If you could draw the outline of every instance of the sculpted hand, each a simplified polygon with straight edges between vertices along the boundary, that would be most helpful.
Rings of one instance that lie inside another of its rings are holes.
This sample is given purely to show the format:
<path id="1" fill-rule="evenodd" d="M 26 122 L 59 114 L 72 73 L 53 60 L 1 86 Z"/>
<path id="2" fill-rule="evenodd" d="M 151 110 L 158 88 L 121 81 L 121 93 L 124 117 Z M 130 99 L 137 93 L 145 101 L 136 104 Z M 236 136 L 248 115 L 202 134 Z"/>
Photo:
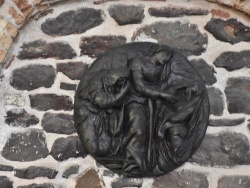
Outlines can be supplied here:
<path id="1" fill-rule="evenodd" d="M 162 93 L 161 96 L 162 98 L 169 102 L 174 103 L 178 102 L 178 98 L 177 98 L 174 96 L 168 93 Z"/>

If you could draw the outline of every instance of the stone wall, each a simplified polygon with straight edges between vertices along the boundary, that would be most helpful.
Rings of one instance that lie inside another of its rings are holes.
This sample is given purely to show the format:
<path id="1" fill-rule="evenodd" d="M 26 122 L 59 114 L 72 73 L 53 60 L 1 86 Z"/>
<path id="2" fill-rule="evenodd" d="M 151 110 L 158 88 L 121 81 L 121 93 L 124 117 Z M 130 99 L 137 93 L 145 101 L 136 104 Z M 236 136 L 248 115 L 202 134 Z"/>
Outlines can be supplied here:
<path id="1" fill-rule="evenodd" d="M 170 1 L 140 1 L 136 2 L 128 1 L 107 2 L 103 4 L 98 1 L 69 1 L 53 6 L 41 14 L 35 15 L 33 19 L 22 28 L 17 27 L 18 23 L 0 21 L 6 27 L 11 23 L 14 30 L 4 31 L 1 40 L 1 48 L 6 54 L 10 47 L 11 53 L 11 61 L 5 62 L 6 69 L 2 69 L 0 96 L 2 100 L 0 111 L 0 187 L 34 188 L 39 187 L 50 188 L 54 187 L 73 188 L 119 187 L 168 188 L 229 188 L 250 188 L 250 182 L 250 126 L 249 122 L 250 116 L 250 79 L 249 75 L 250 61 L 250 51 L 249 46 L 250 36 L 249 19 L 238 12 L 203 1 L 180 2 Z M 207 133 L 201 146 L 191 159 L 181 167 L 170 173 L 161 177 L 137 179 L 120 176 L 97 164 L 93 158 L 86 154 L 79 141 L 74 127 L 73 116 L 73 106 L 75 90 L 81 77 L 90 64 L 100 55 L 109 49 L 132 41 L 149 41 L 169 45 L 184 54 L 199 71 L 207 86 L 211 109 L 211 114 Z M 32 1 L 6 1 L 2 6 L 12 6 L 23 19 L 28 18 L 37 7 L 28 8 Z M 58 1 L 40 1 L 33 1 L 39 4 L 41 9 Z M 19 29 L 19 34 L 11 47 L 13 40 L 16 36 Z M 21 6 L 14 2 L 22 2 Z"/>

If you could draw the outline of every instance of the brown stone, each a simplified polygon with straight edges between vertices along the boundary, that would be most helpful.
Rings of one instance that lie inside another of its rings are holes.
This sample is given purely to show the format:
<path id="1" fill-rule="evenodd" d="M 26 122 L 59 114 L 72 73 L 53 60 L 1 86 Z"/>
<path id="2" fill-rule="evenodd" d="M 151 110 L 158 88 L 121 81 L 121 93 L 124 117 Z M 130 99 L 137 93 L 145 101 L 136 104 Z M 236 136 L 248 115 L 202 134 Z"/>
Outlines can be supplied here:
<path id="1" fill-rule="evenodd" d="M 15 23 L 18 25 L 25 23 L 24 22 L 24 18 L 21 14 L 20 15 L 14 7 L 10 7 L 9 10 L 9 14 L 15 19 Z"/>
<path id="2" fill-rule="evenodd" d="M 28 4 L 30 3 L 26 0 L 13 0 L 13 1 L 21 11 L 23 14 L 25 18 L 31 15 L 31 14 L 33 10 L 33 8 L 31 4 Z"/>
<path id="3" fill-rule="evenodd" d="M 2 63 L 7 54 L 7 51 L 3 50 L 0 49 L 0 63 Z"/>
<path id="4" fill-rule="evenodd" d="M 218 17 L 225 18 L 229 18 L 230 16 L 231 15 L 227 12 L 219 9 L 211 9 L 211 13 L 213 17 L 217 16 Z"/>
<path id="5" fill-rule="evenodd" d="M 77 181 L 75 188 L 99 188 L 103 187 L 101 185 L 101 181 L 96 170 L 94 169 L 90 169 L 78 178 Z"/>
<path id="6" fill-rule="evenodd" d="M 12 38 L 5 34 L 1 32 L 0 33 L 0 46 L 7 50 L 8 50 L 13 41 Z"/>
<path id="7" fill-rule="evenodd" d="M 0 6 L 2 6 L 4 2 L 4 0 L 0 0 Z"/>
<path id="8" fill-rule="evenodd" d="M 18 30 L 13 24 L 9 23 L 7 23 L 6 28 L 6 29 L 8 32 L 13 38 L 17 36 L 18 32 Z"/>

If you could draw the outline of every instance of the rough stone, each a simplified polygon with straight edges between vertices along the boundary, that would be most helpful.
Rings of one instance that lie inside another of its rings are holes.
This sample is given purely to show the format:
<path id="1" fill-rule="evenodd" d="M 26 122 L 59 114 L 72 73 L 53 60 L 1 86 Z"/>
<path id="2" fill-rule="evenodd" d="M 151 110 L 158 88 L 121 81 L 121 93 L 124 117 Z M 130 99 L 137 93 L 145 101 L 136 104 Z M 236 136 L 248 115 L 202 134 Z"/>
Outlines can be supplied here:
<path id="1" fill-rule="evenodd" d="M 156 40 L 159 44 L 163 44 L 168 45 L 175 49 L 176 50 L 181 51 L 182 54 L 187 56 L 192 55 L 199 55 L 206 50 L 206 46 L 208 41 L 207 36 L 206 34 L 202 34 L 198 29 L 197 25 L 188 23 L 182 23 L 179 21 L 175 21 L 177 22 L 156 22 L 150 25 L 141 28 L 135 32 L 133 37 L 132 39 L 133 41 L 137 41 L 142 39 L 143 41 L 148 40 L 153 41 L 151 40 Z"/>
<path id="2" fill-rule="evenodd" d="M 111 5 L 108 9 L 110 16 L 120 25 L 134 24 L 141 23 L 144 17 L 144 5 L 140 5 L 136 6 L 132 5 L 114 4 L 116 5 Z"/>
<path id="3" fill-rule="evenodd" d="M 236 119 L 210 119 L 209 122 L 209 126 L 217 127 L 230 126 L 234 126 L 239 125 L 245 122 L 245 118 L 240 118 Z"/>
<path id="4" fill-rule="evenodd" d="M 149 8 L 148 11 L 151 16 L 160 17 L 174 17 L 191 16 L 206 15 L 210 12 L 208 10 L 195 8 L 176 7 L 175 7 L 164 7 L 160 8 Z"/>
<path id="5" fill-rule="evenodd" d="M 60 35 L 58 36 L 80 33 L 84 33 L 84 32 L 101 24 L 104 20 L 103 19 L 102 12 L 103 11 L 90 8 L 82 8 L 75 11 L 67 11 L 61 14 L 57 17 L 56 18 L 48 19 L 41 25 L 41 28 L 43 32 L 49 35 Z"/>
<path id="6" fill-rule="evenodd" d="M 13 184 L 11 180 L 5 176 L 0 176 L 0 184 L 1 188 L 13 188 Z"/>
<path id="7" fill-rule="evenodd" d="M 0 171 L 13 171 L 14 167 L 6 165 L 0 165 Z"/>
<path id="8" fill-rule="evenodd" d="M 18 12 L 15 8 L 11 6 L 10 8 L 9 6 L 9 11 L 8 11 L 11 16 L 15 19 L 15 23 L 18 25 L 19 25 L 23 24 L 25 20 L 23 16 L 20 14 Z"/>
<path id="9" fill-rule="evenodd" d="M 210 112 L 211 114 L 219 116 L 223 114 L 224 107 L 223 94 L 218 88 L 212 87 L 211 87 L 207 88 L 207 90 L 209 99 L 210 107 Z"/>
<path id="10" fill-rule="evenodd" d="M 76 90 L 77 85 L 75 84 L 66 83 L 62 82 L 60 85 L 60 89 L 69 90 Z"/>
<path id="11" fill-rule="evenodd" d="M 214 62 L 214 63 L 216 66 L 217 67 L 222 67 L 229 71 L 232 71 L 240 69 L 244 67 L 250 68 L 250 51 L 242 51 L 240 52 L 223 52 Z"/>
<path id="12" fill-rule="evenodd" d="M 87 69 L 87 64 L 80 62 L 70 62 L 66 63 L 58 63 L 57 66 L 57 71 L 61 72 L 70 78 L 70 79 L 75 80 L 80 80 L 81 78 L 81 77 Z"/>
<path id="13" fill-rule="evenodd" d="M 139 178 L 129 178 L 123 177 L 125 178 L 120 178 L 111 184 L 112 188 L 130 187 L 141 187 L 142 185 L 143 180 Z"/>
<path id="14" fill-rule="evenodd" d="M 28 90 L 28 91 L 36 89 L 40 87 L 43 87 L 48 88 L 52 86 L 54 82 L 56 75 L 55 69 L 50 64 L 49 66 L 45 65 L 29 65 L 31 66 L 23 67 L 14 70 L 10 79 L 10 85 L 19 90 Z"/>
<path id="15" fill-rule="evenodd" d="M 35 116 L 28 113 L 23 109 L 14 109 L 7 112 L 7 116 L 5 118 L 5 123 L 6 123 L 11 126 L 16 127 L 29 127 L 31 125 L 35 125 L 39 123 L 39 119 Z"/>
<path id="16" fill-rule="evenodd" d="M 14 38 L 16 37 L 18 33 L 18 29 L 12 24 L 9 22 L 8 24 L 7 22 L 6 29 L 10 35 Z"/>
<path id="17" fill-rule="evenodd" d="M 204 28 L 208 31 L 218 40 L 234 44 L 238 43 L 242 41 L 250 41 L 250 27 L 249 27 L 245 25 L 233 18 L 226 21 L 219 19 L 212 18 L 207 24 Z"/>
<path id="18" fill-rule="evenodd" d="M 8 50 L 10 47 L 13 41 L 13 39 L 11 37 L 4 33 L 0 31 L 0 46 L 4 48 L 6 50 Z"/>
<path id="19" fill-rule="evenodd" d="M 42 167 L 31 166 L 26 169 L 16 169 L 15 172 L 15 176 L 19 178 L 26 179 L 33 179 L 39 177 L 46 177 L 50 179 L 54 179 L 56 176 L 58 172 L 56 170 L 48 168 Z"/>
<path id="20" fill-rule="evenodd" d="M 250 177 L 248 176 L 223 176 L 223 177 L 219 179 L 218 184 L 218 188 L 249 188 L 250 186 Z"/>
<path id="21" fill-rule="evenodd" d="M 5 145 L 2 152 L 2 156 L 7 159 L 9 160 L 16 161 L 33 161 L 38 159 L 45 158 L 47 157 L 49 152 L 48 151 L 45 136 L 42 130 L 30 129 L 29 130 L 23 133 L 12 133 L 11 136 Z"/>
<path id="22" fill-rule="evenodd" d="M 197 69 L 195 70 L 198 70 L 206 85 L 212 85 L 217 82 L 217 80 L 214 74 L 215 72 L 214 68 L 212 68 L 214 67 L 209 65 L 202 59 L 195 59 L 189 62 Z"/>
<path id="23" fill-rule="evenodd" d="M 55 42 L 49 43 L 44 40 L 40 39 L 29 43 L 25 43 L 21 46 L 22 50 L 23 51 L 19 52 L 18 58 L 21 59 L 26 59 L 43 58 L 47 58 L 66 59 L 71 59 L 76 56 L 76 53 L 68 43 L 64 42 Z"/>
<path id="24" fill-rule="evenodd" d="M 94 36 L 90 37 L 83 37 L 81 40 L 80 46 L 81 50 L 81 55 L 87 55 L 94 58 L 99 56 L 106 52 L 108 50 L 112 48 L 120 46 L 126 43 L 126 38 L 123 36 Z"/>
<path id="25" fill-rule="evenodd" d="M 58 188 L 53 185 L 48 183 L 43 183 L 45 184 L 32 184 L 23 186 L 19 186 L 16 188 Z"/>
<path id="26" fill-rule="evenodd" d="M 7 105 L 11 105 L 20 107 L 25 105 L 25 96 L 24 96 L 20 94 L 5 94 L 4 96 L 5 100 L 5 104 Z"/>
<path id="27" fill-rule="evenodd" d="M 85 187 L 92 188 L 99 188 L 103 187 L 101 185 L 101 181 L 98 175 L 98 173 L 95 169 L 91 169 L 86 172 L 84 172 L 84 174 L 79 176 L 79 178 L 77 180 L 75 188 L 81 188 Z"/>
<path id="28" fill-rule="evenodd" d="M 69 136 L 71 137 L 64 138 L 60 138 L 56 139 L 52 147 L 51 152 L 52 157 L 57 160 L 60 161 L 66 160 L 70 158 L 75 158 L 81 156 L 81 157 L 85 157 L 86 155 L 86 153 L 82 146 L 82 145 L 78 137 L 79 136 Z"/>
<path id="29" fill-rule="evenodd" d="M 230 78 L 227 83 L 227 85 L 225 89 L 225 93 L 227 98 L 227 102 L 228 110 L 230 113 L 243 113 L 250 114 L 250 105 L 249 107 L 250 99 L 250 77 L 240 77 L 236 78 Z"/>
<path id="30" fill-rule="evenodd" d="M 248 139 L 245 135 L 238 133 L 229 132 L 225 132 L 217 136 L 211 135 L 206 135 L 201 145 L 198 149 L 196 153 L 194 154 L 190 160 L 190 162 L 198 163 L 199 165 L 206 166 L 215 166 L 220 167 L 227 166 L 232 166 L 246 164 L 250 164 L 250 160 L 249 159 L 250 155 L 249 148 L 249 143 Z"/>
<path id="31" fill-rule="evenodd" d="M 3 62 L 8 52 L 5 50 L 0 49 L 0 63 Z"/>
<path id="32" fill-rule="evenodd" d="M 206 176 L 203 174 L 196 172 L 185 170 L 183 170 L 179 172 L 171 172 L 165 175 L 155 178 L 155 180 L 153 183 L 152 188 L 195 188 L 193 187 L 200 188 L 208 188 L 209 186 L 209 184 Z"/>
<path id="33" fill-rule="evenodd" d="M 78 174 L 79 170 L 79 166 L 77 165 L 73 165 L 75 166 L 72 166 L 66 169 L 63 173 L 62 177 L 66 178 L 70 178 L 68 177 L 74 174 Z"/>
<path id="34" fill-rule="evenodd" d="M 30 101 L 31 107 L 40 111 L 46 111 L 50 109 L 57 110 L 64 110 L 69 111 L 73 109 L 73 105 L 72 100 L 69 96 L 64 95 L 60 96 L 53 94 L 36 94 L 34 95 L 30 95 Z"/>
<path id="35" fill-rule="evenodd" d="M 211 13 L 213 16 L 213 17 L 217 16 L 223 18 L 229 18 L 230 16 L 230 14 L 226 11 L 219 9 L 211 9 Z"/>
<path id="36" fill-rule="evenodd" d="M 44 130 L 49 133 L 67 134 L 72 134 L 76 132 L 76 130 L 74 124 L 73 116 L 68 114 L 56 113 L 58 114 L 50 113 L 45 113 L 45 114 L 43 117 L 41 124 Z"/>
<path id="37" fill-rule="evenodd" d="M 24 17 L 26 17 L 30 16 L 33 10 L 33 9 L 31 5 L 27 0 L 13 0 L 13 1 L 21 11 L 23 13 Z"/>

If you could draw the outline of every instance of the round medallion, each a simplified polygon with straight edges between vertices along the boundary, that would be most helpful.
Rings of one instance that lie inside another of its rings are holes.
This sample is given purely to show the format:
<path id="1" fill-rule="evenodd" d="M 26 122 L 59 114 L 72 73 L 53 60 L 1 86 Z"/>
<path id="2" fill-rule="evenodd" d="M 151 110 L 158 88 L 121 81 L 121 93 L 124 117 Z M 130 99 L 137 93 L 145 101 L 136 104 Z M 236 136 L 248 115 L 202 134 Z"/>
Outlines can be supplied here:
<path id="1" fill-rule="evenodd" d="M 197 70 L 192 67 L 186 58 L 170 48 L 170 47 L 148 42 L 142 42 L 138 43 L 132 43 L 112 49 L 97 59 L 84 74 L 78 86 L 75 98 L 75 109 L 74 113 L 75 123 L 77 131 L 85 150 L 97 160 L 101 164 L 117 173 L 134 177 L 143 177 L 160 175 L 173 170 L 188 160 L 197 149 L 203 138 L 207 127 L 209 115 L 209 105 L 205 85 Z"/>

